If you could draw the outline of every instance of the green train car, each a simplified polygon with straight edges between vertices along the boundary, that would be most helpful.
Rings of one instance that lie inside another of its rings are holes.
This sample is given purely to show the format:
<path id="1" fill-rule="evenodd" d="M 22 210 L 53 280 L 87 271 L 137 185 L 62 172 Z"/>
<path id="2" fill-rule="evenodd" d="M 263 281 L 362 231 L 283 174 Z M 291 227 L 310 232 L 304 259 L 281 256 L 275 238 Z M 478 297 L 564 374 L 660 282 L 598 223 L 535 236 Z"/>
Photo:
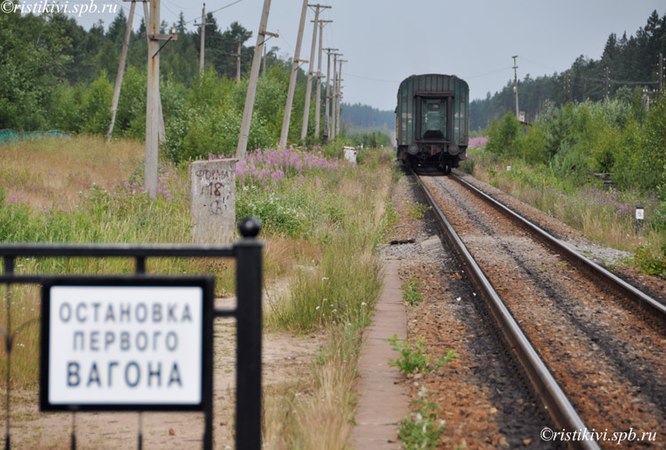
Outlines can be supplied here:
<path id="1" fill-rule="evenodd" d="M 396 124 L 397 158 L 401 163 L 414 169 L 427 168 L 431 167 L 449 173 L 451 169 L 458 166 L 460 161 L 465 159 L 469 136 L 469 87 L 465 81 L 455 76 L 438 74 L 411 75 L 401 83 L 397 94 Z"/>

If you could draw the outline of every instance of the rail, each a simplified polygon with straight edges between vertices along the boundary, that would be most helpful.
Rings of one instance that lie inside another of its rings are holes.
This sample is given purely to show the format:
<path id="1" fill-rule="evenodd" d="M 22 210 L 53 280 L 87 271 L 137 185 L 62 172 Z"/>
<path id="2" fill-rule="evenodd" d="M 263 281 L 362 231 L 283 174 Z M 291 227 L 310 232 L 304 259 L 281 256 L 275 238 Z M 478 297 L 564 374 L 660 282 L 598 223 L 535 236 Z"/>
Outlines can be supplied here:
<path id="1" fill-rule="evenodd" d="M 542 401 L 546 410 L 558 427 L 569 430 L 584 430 L 588 429 L 566 395 L 556 381 L 507 308 L 499 295 L 495 290 L 447 219 L 444 213 L 419 177 L 415 175 L 418 184 L 434 211 L 439 229 L 443 236 L 449 243 L 467 269 L 472 281 L 486 302 L 507 345 L 511 350 L 524 370 L 536 394 Z M 575 443 L 576 447 L 591 450 L 600 448 L 595 441 L 580 441 Z"/>
<path id="2" fill-rule="evenodd" d="M 532 222 L 517 213 L 460 177 L 453 175 L 453 179 L 490 204 L 496 209 L 518 223 L 539 238 L 542 242 L 561 255 L 577 267 L 581 268 L 626 297 L 635 301 L 639 308 L 643 308 L 652 313 L 654 317 L 662 321 L 666 321 L 666 306 L 623 280 L 603 267 L 577 252 Z"/>

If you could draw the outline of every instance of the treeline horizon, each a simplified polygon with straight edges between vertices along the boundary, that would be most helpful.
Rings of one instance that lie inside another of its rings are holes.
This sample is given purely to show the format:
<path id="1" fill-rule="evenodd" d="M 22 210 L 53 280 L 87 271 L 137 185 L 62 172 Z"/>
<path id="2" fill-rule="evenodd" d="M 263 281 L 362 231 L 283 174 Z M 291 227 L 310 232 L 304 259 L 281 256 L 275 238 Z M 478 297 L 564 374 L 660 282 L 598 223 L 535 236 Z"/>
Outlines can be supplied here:
<path id="1" fill-rule="evenodd" d="M 50 110 L 58 100 L 57 86 L 65 83 L 71 87 L 89 87 L 103 75 L 108 80 L 115 80 L 127 21 L 126 13 L 121 9 L 106 29 L 101 19 L 87 30 L 74 19 L 58 12 L 46 13 L 40 15 L 13 13 L 0 15 L 0 75 L 5 82 L 0 88 L 0 129 L 33 130 L 59 128 L 49 120 Z M 235 78 L 238 48 L 240 42 L 240 59 L 242 76 L 249 71 L 254 48 L 246 44 L 254 34 L 235 21 L 225 30 L 221 30 L 213 14 L 207 13 L 205 69 L 212 68 L 220 77 Z M 199 72 L 200 30 L 188 31 L 182 11 L 178 21 L 171 25 L 164 21 L 160 24 L 160 33 L 168 33 L 175 27 L 176 39 L 164 46 L 160 53 L 161 79 L 181 84 L 188 89 L 196 82 Z M 147 48 L 146 25 L 141 17 L 138 29 L 131 31 L 127 60 L 127 71 L 146 72 Z M 279 61 L 276 54 L 277 48 L 273 47 L 266 53 L 267 66 Z"/>
<path id="2" fill-rule="evenodd" d="M 518 84 L 520 110 L 526 113 L 527 122 L 532 122 L 543 114 L 549 107 L 562 105 L 568 102 L 600 101 L 606 98 L 614 98 L 640 105 L 641 103 L 653 100 L 659 85 L 658 72 L 659 54 L 666 56 L 666 10 L 661 18 L 656 10 L 648 17 L 645 26 L 638 29 L 635 34 L 628 37 L 626 32 L 619 36 L 611 32 L 606 42 L 601 58 L 597 60 L 581 55 L 575 60 L 567 71 L 533 78 L 528 73 Z M 513 81 L 508 81 L 504 87 L 493 95 L 488 92 L 485 99 L 478 99 L 471 102 L 471 129 L 477 131 L 485 129 L 493 122 L 508 112 L 515 111 L 515 101 Z M 648 89 L 650 93 L 644 93 L 643 89 Z"/>
<path id="3" fill-rule="evenodd" d="M 101 21 L 86 30 L 72 18 L 57 12 L 38 15 L 0 14 L 0 76 L 5 81 L 0 86 L 0 128 L 21 131 L 58 130 L 71 133 L 105 134 L 110 122 L 111 99 L 127 20 L 122 9 L 106 29 Z M 176 39 L 164 45 L 160 53 L 160 87 L 166 135 L 165 149 L 170 158 L 176 161 L 204 156 L 209 152 L 232 154 L 237 142 L 254 47 L 247 44 L 254 34 L 234 20 L 225 30 L 221 30 L 212 13 L 208 13 L 205 41 L 205 70 L 199 71 L 200 30 L 189 31 L 182 12 L 174 25 L 162 21 L 160 33 L 175 31 Z M 278 57 L 279 47 L 272 47 L 266 51 L 265 67 L 259 80 L 249 144 L 250 148 L 274 146 L 278 143 L 292 61 Z M 147 37 L 145 24 L 141 18 L 137 30 L 131 30 L 126 72 L 124 76 L 113 136 L 143 139 L 145 134 Z M 299 143 L 307 76 L 301 67 L 298 74 L 289 133 L 289 143 Z M 315 102 L 313 98 L 309 118 L 309 137 L 314 134 Z M 342 131 L 353 128 L 345 114 L 348 105 L 343 104 Z M 237 81 L 237 66 L 239 43 L 240 47 L 241 79 Z M 325 83 L 322 90 L 322 110 L 324 103 Z M 322 142 L 318 139 L 309 138 L 308 143 Z M 350 106 L 350 112 L 355 116 L 356 106 Z M 322 119 L 320 137 L 325 123 Z"/>

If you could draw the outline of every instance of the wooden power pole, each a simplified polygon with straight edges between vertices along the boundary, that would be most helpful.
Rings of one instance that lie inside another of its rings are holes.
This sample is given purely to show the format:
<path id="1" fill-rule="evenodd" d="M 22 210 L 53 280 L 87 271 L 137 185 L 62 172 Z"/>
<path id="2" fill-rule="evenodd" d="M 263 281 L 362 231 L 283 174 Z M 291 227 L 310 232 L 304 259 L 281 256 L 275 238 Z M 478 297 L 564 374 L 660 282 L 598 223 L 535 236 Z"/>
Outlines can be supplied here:
<path id="1" fill-rule="evenodd" d="M 111 140 L 115 124 L 119 100 L 120 92 L 124 75 L 129 44 L 133 24 L 133 20 L 136 4 L 136 0 L 132 0 L 131 2 L 129 14 L 127 19 L 125 32 L 121 52 L 118 69 L 116 76 L 112 101 L 111 112 L 111 121 L 106 136 L 107 143 Z"/>
<path id="2" fill-rule="evenodd" d="M 205 35 L 206 25 L 209 25 L 206 21 L 206 5 L 204 2 L 202 8 L 201 24 L 199 24 L 200 28 L 200 50 L 199 67 L 199 71 L 202 72 L 204 71 L 205 61 Z"/>
<path id="3" fill-rule="evenodd" d="M 664 77 L 664 60 L 663 53 L 659 53 L 659 69 L 658 73 L 659 79 L 659 89 L 660 93 L 663 93 Z"/>
<path id="4" fill-rule="evenodd" d="M 333 20 L 319 20 L 319 37 L 318 60 L 317 77 L 316 81 L 315 106 L 315 139 L 319 141 L 320 134 L 321 112 L 321 90 L 322 72 L 323 28 L 327 23 L 331 23 Z"/>
<path id="5" fill-rule="evenodd" d="M 151 0 L 147 32 L 148 46 L 148 56 L 146 118 L 145 151 L 144 186 L 150 197 L 155 199 L 157 192 L 158 152 L 159 143 L 164 141 L 165 136 L 159 85 L 160 77 L 160 64 L 159 53 L 164 44 L 160 47 L 159 41 L 169 41 L 176 40 L 175 29 L 172 29 L 172 34 L 159 34 L 160 14 L 160 0 Z M 144 15 L 148 11 L 144 1 Z"/>
<path id="6" fill-rule="evenodd" d="M 147 103 L 145 149 L 145 156 L 144 179 L 145 188 L 151 198 L 155 198 L 157 191 L 158 158 L 159 108 L 159 42 L 158 38 L 160 10 L 160 0 L 151 0 L 150 7 L 149 21 L 147 30 L 148 38 L 148 63 L 147 86 Z"/>
<path id="7" fill-rule="evenodd" d="M 307 12 L 308 0 L 303 0 L 298 35 L 295 48 L 290 77 L 285 108 L 279 144 L 277 148 L 282 149 L 286 148 L 290 123 L 294 95 L 296 83 L 296 79 L 300 62 L 300 55 L 301 45 Z"/>
<path id="8" fill-rule="evenodd" d="M 332 7 L 318 4 L 310 5 L 315 11 L 314 25 L 313 27 L 312 42 L 309 63 L 308 78 L 306 86 L 306 90 L 301 135 L 301 142 L 305 143 L 308 129 L 310 108 L 312 89 L 312 84 L 314 76 L 314 64 L 317 41 L 317 29 L 319 25 L 319 15 L 321 9 L 327 9 Z"/>
<path id="9" fill-rule="evenodd" d="M 517 69 L 518 67 L 516 61 L 518 55 L 517 55 L 512 56 L 512 57 L 514 61 L 514 67 L 513 65 L 514 73 L 514 83 L 515 105 L 515 111 L 516 119 L 520 121 L 519 100 L 518 92 Z"/>
<path id="10" fill-rule="evenodd" d="M 337 128 L 336 124 L 337 114 L 337 97 L 338 75 L 337 69 L 338 65 L 338 57 L 343 55 L 339 53 L 333 53 L 334 60 L 333 65 L 333 82 L 331 100 L 331 108 L 330 131 L 330 139 L 335 141 Z"/>
<path id="11" fill-rule="evenodd" d="M 239 160 L 246 155 L 250 127 L 255 98 L 258 79 L 262 56 L 262 49 L 265 44 L 267 35 L 277 37 L 277 34 L 267 32 L 266 29 L 269 15 L 271 0 L 264 0 L 264 4 L 257 36 L 257 42 L 255 46 L 247 92 L 236 155 Z"/>
<path id="12" fill-rule="evenodd" d="M 330 72 L 331 62 L 331 54 L 339 50 L 336 48 L 326 48 L 324 49 L 327 53 L 327 72 L 326 83 L 324 116 L 325 122 L 324 132 L 325 134 L 325 141 L 328 142 L 331 137 L 331 107 L 330 109 L 331 101 L 331 76 Z"/>
<path id="13" fill-rule="evenodd" d="M 340 132 L 341 126 L 341 110 L 342 88 L 342 80 L 343 82 L 342 73 L 342 64 L 349 61 L 342 59 L 338 59 L 338 63 L 340 64 L 338 72 L 337 97 L 337 101 L 336 114 L 337 114 L 336 121 L 336 128 L 335 135 L 338 136 Z"/>
<path id="14" fill-rule="evenodd" d="M 237 46 L 236 60 L 236 81 L 239 82 L 241 78 L 241 56 L 242 44 L 240 41 Z"/>

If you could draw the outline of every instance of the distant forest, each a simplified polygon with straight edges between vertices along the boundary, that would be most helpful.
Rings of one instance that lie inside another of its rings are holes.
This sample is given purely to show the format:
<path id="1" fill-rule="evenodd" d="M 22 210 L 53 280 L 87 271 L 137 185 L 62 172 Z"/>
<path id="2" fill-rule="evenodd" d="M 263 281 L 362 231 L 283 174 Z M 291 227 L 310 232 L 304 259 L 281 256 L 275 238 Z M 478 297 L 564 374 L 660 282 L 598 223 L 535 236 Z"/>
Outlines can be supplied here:
<path id="1" fill-rule="evenodd" d="M 57 88 L 63 84 L 84 89 L 101 76 L 110 81 L 115 77 L 127 20 L 122 8 L 106 29 L 101 20 L 87 31 L 72 18 L 56 12 L 38 15 L 0 14 L 0 78 L 3 82 L 0 86 L 0 128 L 13 128 L 21 130 L 42 129 L 61 125 L 50 120 L 54 104 L 59 103 L 63 93 Z M 221 30 L 213 14 L 209 13 L 206 19 L 206 68 L 212 68 L 220 76 L 232 79 L 236 76 L 237 52 L 240 43 L 240 58 L 242 75 L 249 71 L 254 48 L 246 45 L 253 34 L 235 21 L 225 30 Z M 181 12 L 176 24 L 161 23 L 160 33 L 167 34 L 174 26 L 177 39 L 164 46 L 160 53 L 161 74 L 163 79 L 189 88 L 196 81 L 199 68 L 200 31 L 189 32 L 186 28 L 188 23 Z M 138 31 L 131 33 L 128 56 L 128 67 L 145 73 L 147 48 L 146 26 L 139 6 L 134 18 L 139 24 Z M 276 47 L 267 54 L 268 66 L 277 61 Z"/>
<path id="2" fill-rule="evenodd" d="M 359 103 L 353 104 L 342 104 L 341 111 L 341 122 L 349 131 L 364 131 L 371 130 L 385 132 L 391 132 L 395 127 L 395 115 L 393 111 L 384 111 L 365 105 Z"/>
<path id="3" fill-rule="evenodd" d="M 0 108 L 0 129 L 33 130 L 61 129 L 65 131 L 103 133 L 108 120 L 109 90 L 115 76 L 127 18 L 122 10 L 107 27 L 101 21 L 86 30 L 72 18 L 56 13 L 38 15 L 0 14 Z M 558 106 L 570 101 L 599 100 L 605 97 L 627 99 L 636 104 L 648 102 L 659 86 L 658 71 L 660 53 L 666 55 L 666 18 L 653 11 L 645 25 L 632 36 L 610 34 L 600 61 L 580 56 L 566 72 L 536 78 L 526 75 L 519 83 L 520 106 L 529 122 L 534 121 L 551 105 Z M 161 32 L 166 33 L 174 27 L 178 39 L 165 45 L 160 54 L 165 118 L 181 134 L 189 132 L 193 121 L 188 112 L 202 102 L 192 97 L 193 88 L 203 88 L 199 68 L 199 28 L 187 31 L 192 21 L 181 15 L 176 23 L 161 22 Z M 249 70 L 253 49 L 250 43 L 253 33 L 235 21 L 222 30 L 211 12 L 206 19 L 206 68 L 217 80 L 205 89 L 218 89 L 200 94 L 208 103 L 215 97 L 225 101 L 229 129 L 235 129 L 245 81 L 235 85 L 238 46 L 243 79 Z M 139 12 L 139 30 L 131 33 L 126 80 L 121 97 L 117 135 L 141 138 L 144 126 L 141 109 L 145 107 L 146 28 Z M 272 47 L 267 55 L 268 79 L 260 89 L 265 97 L 265 132 L 259 129 L 256 143 L 270 142 L 276 132 L 273 125 L 283 108 L 284 78 L 288 73 L 290 63 L 278 57 L 278 47 Z M 485 129 L 493 121 L 514 108 L 513 84 L 509 81 L 501 91 L 471 103 L 471 126 L 473 130 Z M 395 119 L 392 111 L 383 111 L 360 104 L 342 104 L 342 125 L 347 130 L 393 130 Z M 300 69 L 293 125 L 296 135 L 300 129 L 298 103 L 306 78 Z M 205 120 L 212 120 L 210 113 L 201 111 Z M 183 105 L 188 95 L 190 104 Z"/>
<path id="4" fill-rule="evenodd" d="M 655 10 L 649 17 L 645 26 L 641 28 L 632 36 L 611 34 L 608 38 L 601 59 L 595 60 L 581 55 L 574 61 L 569 70 L 548 76 L 531 78 L 529 74 L 519 81 L 519 97 L 520 109 L 525 112 L 527 122 L 532 122 L 542 114 L 549 105 L 558 106 L 570 101 L 579 102 L 587 100 L 596 101 L 606 98 L 624 98 L 636 103 L 651 101 L 659 88 L 659 68 L 660 54 L 666 57 L 666 13 L 661 18 Z M 488 94 L 485 99 L 471 102 L 471 130 L 481 130 L 507 112 L 515 111 L 515 100 L 512 80 L 505 87 L 494 95 Z"/>

